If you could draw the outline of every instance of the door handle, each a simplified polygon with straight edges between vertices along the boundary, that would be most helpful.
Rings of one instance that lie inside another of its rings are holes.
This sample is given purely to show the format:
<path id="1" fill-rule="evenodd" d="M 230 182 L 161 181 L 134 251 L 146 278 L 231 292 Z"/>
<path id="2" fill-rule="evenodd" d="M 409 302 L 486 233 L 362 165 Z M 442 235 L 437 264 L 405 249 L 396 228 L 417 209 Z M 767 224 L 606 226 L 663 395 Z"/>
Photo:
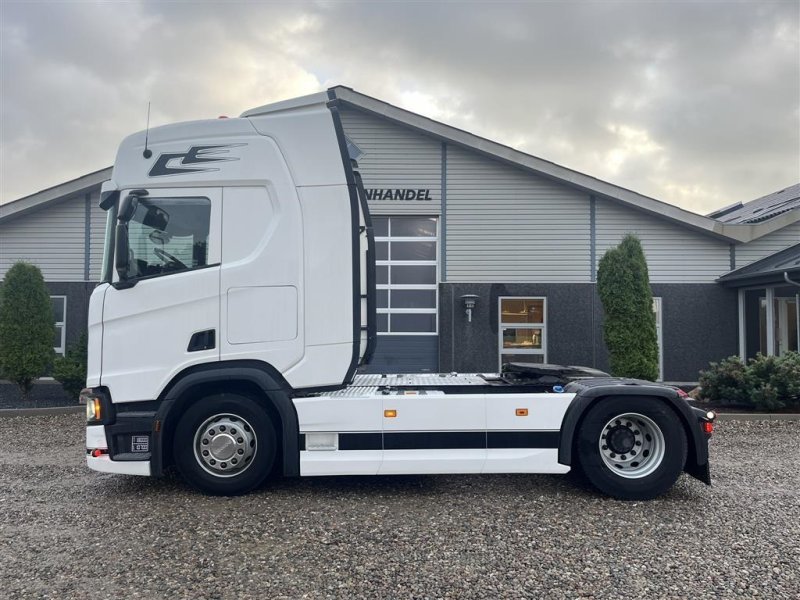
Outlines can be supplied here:
<path id="1" fill-rule="evenodd" d="M 211 349 L 214 349 L 216 345 L 215 340 L 215 329 L 206 330 L 194 333 L 191 337 L 187 348 L 187 352 L 193 352 Z"/>

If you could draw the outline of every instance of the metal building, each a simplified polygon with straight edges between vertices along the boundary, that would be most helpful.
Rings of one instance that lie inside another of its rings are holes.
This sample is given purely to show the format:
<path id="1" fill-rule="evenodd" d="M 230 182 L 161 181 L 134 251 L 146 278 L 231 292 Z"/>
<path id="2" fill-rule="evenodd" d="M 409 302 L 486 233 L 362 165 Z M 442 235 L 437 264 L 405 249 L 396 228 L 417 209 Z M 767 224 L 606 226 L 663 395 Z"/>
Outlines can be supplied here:
<path id="1" fill-rule="evenodd" d="M 800 271 L 800 183 L 763 198 L 701 216 L 387 104 L 344 87 L 336 87 L 346 133 L 356 151 L 375 222 L 378 259 L 379 344 L 371 372 L 495 371 L 505 361 L 548 362 L 608 367 L 602 335 L 602 308 L 596 290 L 597 265 L 604 252 L 632 231 L 642 240 L 649 266 L 659 338 L 662 380 L 692 383 L 708 362 L 732 355 L 778 354 L 797 349 L 800 325 Z M 108 168 L 0 207 L 0 278 L 15 260 L 25 259 L 40 265 L 52 294 L 59 333 L 55 345 L 60 352 L 85 329 L 87 298 L 99 276 L 105 216 L 98 206 L 100 182 L 111 177 Z"/>

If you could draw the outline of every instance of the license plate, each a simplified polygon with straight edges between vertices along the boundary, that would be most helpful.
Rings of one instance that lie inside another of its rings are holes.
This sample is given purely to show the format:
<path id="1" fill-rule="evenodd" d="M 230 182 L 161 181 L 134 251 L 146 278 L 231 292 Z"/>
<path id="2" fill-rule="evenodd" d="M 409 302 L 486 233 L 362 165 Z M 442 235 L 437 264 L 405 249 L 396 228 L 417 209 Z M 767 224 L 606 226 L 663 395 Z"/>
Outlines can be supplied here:
<path id="1" fill-rule="evenodd" d="M 143 435 L 138 436 L 134 434 L 131 438 L 131 452 L 137 453 L 144 452 L 149 452 L 149 436 Z"/>

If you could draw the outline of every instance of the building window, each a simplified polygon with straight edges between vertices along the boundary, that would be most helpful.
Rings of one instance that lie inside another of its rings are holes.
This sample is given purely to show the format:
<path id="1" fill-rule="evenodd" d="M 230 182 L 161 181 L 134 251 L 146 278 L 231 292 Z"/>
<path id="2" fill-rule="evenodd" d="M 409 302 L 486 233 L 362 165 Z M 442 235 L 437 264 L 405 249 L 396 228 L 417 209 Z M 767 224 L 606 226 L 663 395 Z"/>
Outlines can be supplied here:
<path id="1" fill-rule="evenodd" d="M 499 297 L 499 362 L 501 371 L 503 363 L 516 362 L 547 363 L 546 324 L 546 298 L 542 297 L 523 298 L 519 297 Z"/>
<path id="2" fill-rule="evenodd" d="M 51 296 L 52 308 L 55 328 L 54 335 L 54 352 L 62 356 L 65 354 L 66 312 L 66 296 Z"/>
<path id="3" fill-rule="evenodd" d="M 663 344 L 662 321 L 662 297 L 653 297 L 652 307 L 655 318 L 657 336 L 658 352 L 658 366 L 659 372 L 657 381 L 663 381 L 664 377 L 663 358 Z"/>
<path id="4" fill-rule="evenodd" d="M 438 331 L 438 252 L 437 219 L 433 217 L 373 217 L 376 247 L 377 330 L 380 335 L 436 335 Z"/>

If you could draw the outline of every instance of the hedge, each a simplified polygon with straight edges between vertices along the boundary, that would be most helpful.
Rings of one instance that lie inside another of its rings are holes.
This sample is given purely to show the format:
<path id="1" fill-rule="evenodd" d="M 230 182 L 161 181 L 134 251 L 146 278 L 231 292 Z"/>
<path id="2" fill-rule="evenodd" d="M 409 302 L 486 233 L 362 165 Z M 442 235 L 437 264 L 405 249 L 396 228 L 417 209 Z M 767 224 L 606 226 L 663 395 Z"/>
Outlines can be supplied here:
<path id="1" fill-rule="evenodd" d="M 800 352 L 789 352 L 780 357 L 759 355 L 745 363 L 737 356 L 732 356 L 719 362 L 710 363 L 709 368 L 700 372 L 700 397 L 718 404 L 739 406 L 769 411 L 787 408 L 800 408 Z"/>

